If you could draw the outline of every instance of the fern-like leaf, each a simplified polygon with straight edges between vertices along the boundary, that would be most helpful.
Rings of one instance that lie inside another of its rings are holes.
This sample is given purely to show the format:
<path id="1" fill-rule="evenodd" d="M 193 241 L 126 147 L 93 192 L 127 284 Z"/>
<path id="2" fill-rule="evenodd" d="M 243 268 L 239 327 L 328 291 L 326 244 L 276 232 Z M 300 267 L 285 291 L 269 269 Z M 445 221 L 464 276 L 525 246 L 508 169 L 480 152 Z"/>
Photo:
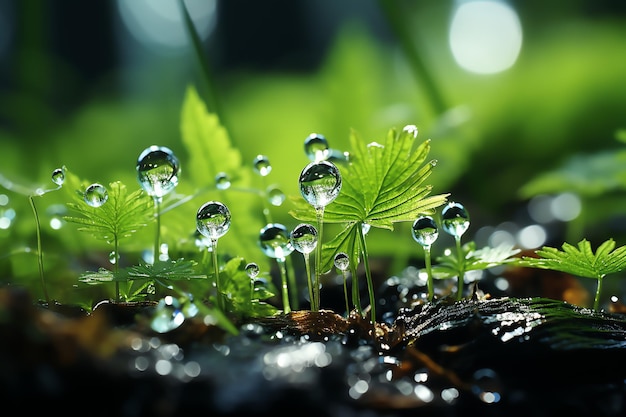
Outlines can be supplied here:
<path id="1" fill-rule="evenodd" d="M 462 266 L 455 251 L 449 250 L 442 255 L 436 258 L 438 264 L 432 267 L 433 278 L 438 279 L 448 279 L 459 276 L 459 270 L 464 272 L 478 270 L 484 270 L 502 265 L 516 262 L 518 258 L 514 257 L 521 251 L 508 244 L 502 244 L 495 247 L 491 247 L 487 246 L 480 249 L 475 249 L 475 242 L 471 241 L 462 246 L 464 255 L 462 261 Z"/>

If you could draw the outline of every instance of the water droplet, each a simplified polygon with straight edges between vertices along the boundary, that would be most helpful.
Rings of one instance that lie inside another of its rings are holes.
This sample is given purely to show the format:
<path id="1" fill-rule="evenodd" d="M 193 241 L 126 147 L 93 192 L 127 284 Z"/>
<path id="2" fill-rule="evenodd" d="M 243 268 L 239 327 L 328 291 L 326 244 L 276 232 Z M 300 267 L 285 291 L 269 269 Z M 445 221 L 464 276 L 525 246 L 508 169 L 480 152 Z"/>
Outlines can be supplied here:
<path id="1" fill-rule="evenodd" d="M 83 199 L 88 205 L 95 208 L 100 207 L 107 202 L 108 198 L 108 193 L 106 189 L 102 184 L 94 183 L 87 187 L 84 193 Z"/>
<path id="2" fill-rule="evenodd" d="M 257 155 L 254 160 L 253 163 L 254 170 L 260 175 L 264 177 L 268 175 L 271 172 L 272 168 L 268 157 L 264 155 Z"/>
<path id="3" fill-rule="evenodd" d="M 289 239 L 289 235 L 286 227 L 279 223 L 270 223 L 261 229 L 259 237 L 259 244 L 263 252 L 269 257 L 277 259 L 284 259 L 293 252 L 294 248 Z"/>
<path id="4" fill-rule="evenodd" d="M 260 272 L 260 270 L 258 264 L 251 262 L 252 263 L 248 263 L 245 267 L 245 270 L 249 278 L 253 279 L 257 277 Z"/>
<path id="5" fill-rule="evenodd" d="M 231 214 L 227 207 L 222 203 L 213 201 L 209 201 L 200 207 L 197 213 L 196 218 L 197 230 L 204 236 L 212 240 L 216 240 L 223 236 L 230 228 L 231 220 Z"/>
<path id="6" fill-rule="evenodd" d="M 314 251 L 317 245 L 317 239 L 318 235 L 317 230 L 314 226 L 306 223 L 301 223 L 293 229 L 291 233 L 290 238 L 291 243 L 295 250 L 306 255 Z"/>
<path id="7" fill-rule="evenodd" d="M 466 232 L 470 224 L 469 214 L 468 213 L 462 204 L 454 202 L 450 202 L 442 209 L 442 227 L 445 232 L 455 237 L 460 237 Z"/>
<path id="8" fill-rule="evenodd" d="M 59 186 L 60 186 L 64 183 L 65 179 L 65 167 L 61 167 L 63 168 L 58 168 L 53 171 L 51 176 L 52 182 Z"/>
<path id="9" fill-rule="evenodd" d="M 363 222 L 361 226 L 362 232 L 362 233 L 364 236 L 368 234 L 371 228 L 371 225 L 368 223 Z"/>
<path id="10" fill-rule="evenodd" d="M 185 318 L 183 313 L 181 310 L 181 304 L 177 299 L 171 296 L 167 296 L 160 300 L 155 309 L 155 312 L 150 325 L 153 330 L 159 333 L 166 333 L 179 327 L 184 322 Z"/>
<path id="11" fill-rule="evenodd" d="M 305 153 L 309 160 L 316 162 L 322 161 L 327 159 L 329 155 L 329 145 L 327 139 L 323 135 L 315 133 L 311 133 L 304 141 L 304 149 Z"/>
<path id="12" fill-rule="evenodd" d="M 216 187 L 221 190 L 225 190 L 229 188 L 230 188 L 231 184 L 230 178 L 227 173 L 221 172 L 215 176 Z"/>
<path id="13" fill-rule="evenodd" d="M 324 207 L 333 201 L 338 195 L 340 191 L 342 183 L 340 172 L 334 164 L 328 161 L 310 162 L 302 171 L 299 178 L 300 191 L 305 200 L 315 208 L 319 209 Z"/>
<path id="14" fill-rule="evenodd" d="M 118 257 L 116 252 L 115 251 L 111 251 L 109 254 L 109 262 L 112 264 L 116 264 L 118 261 Z"/>
<path id="15" fill-rule="evenodd" d="M 136 167 L 137 171 L 139 184 L 149 195 L 159 199 L 172 191 L 177 186 L 180 169 L 179 161 L 174 154 L 169 148 L 160 146 L 153 145 L 145 149 L 139 156 Z"/>
<path id="16" fill-rule="evenodd" d="M 412 226 L 412 235 L 415 241 L 419 244 L 424 247 L 429 247 L 437 240 L 438 236 L 438 229 L 437 225 L 432 217 L 428 216 L 421 216 L 415 220 Z"/>
<path id="17" fill-rule="evenodd" d="M 411 124 L 404 126 L 403 131 L 403 132 L 409 134 L 413 136 L 413 138 L 417 138 L 418 132 L 418 130 L 417 126 Z"/>
<path id="18" fill-rule="evenodd" d="M 350 265 L 350 261 L 348 255 L 344 252 L 340 252 L 335 255 L 334 262 L 335 267 L 342 271 L 347 271 Z"/>
<path id="19" fill-rule="evenodd" d="M 268 200 L 272 205 L 277 206 L 281 206 L 285 200 L 286 198 L 285 194 L 276 186 L 269 186 L 266 191 Z"/>

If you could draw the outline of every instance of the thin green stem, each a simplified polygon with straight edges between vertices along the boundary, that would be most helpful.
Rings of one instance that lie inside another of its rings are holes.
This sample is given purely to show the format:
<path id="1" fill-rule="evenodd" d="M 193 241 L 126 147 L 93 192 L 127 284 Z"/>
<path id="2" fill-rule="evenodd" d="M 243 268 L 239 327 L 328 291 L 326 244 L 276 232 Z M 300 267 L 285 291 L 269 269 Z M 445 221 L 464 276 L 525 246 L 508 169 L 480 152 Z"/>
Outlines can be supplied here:
<path id="1" fill-rule="evenodd" d="M 353 303 L 358 312 L 362 317 L 363 313 L 360 297 L 359 284 L 357 270 L 357 265 L 351 265 L 352 283 L 352 297 Z"/>
<path id="2" fill-rule="evenodd" d="M 349 303 L 348 293 L 347 282 L 347 275 L 345 270 L 342 270 L 343 282 L 344 295 L 346 308 L 346 317 L 348 317 L 350 312 Z"/>
<path id="3" fill-rule="evenodd" d="M 299 292 L 297 288 L 296 276 L 294 271 L 292 261 L 291 263 L 291 258 L 287 257 L 285 260 L 285 271 L 287 275 L 289 286 L 291 288 L 290 295 L 291 296 L 290 301 L 292 309 L 299 310 L 299 301 L 298 296 Z"/>
<path id="4" fill-rule="evenodd" d="M 424 246 L 425 258 L 425 263 L 427 275 L 427 279 L 428 297 L 429 301 L 433 301 L 434 297 L 434 286 L 432 273 L 431 262 L 431 249 L 430 245 L 426 245 L 428 246 Z"/>
<path id="5" fill-rule="evenodd" d="M 461 245 L 461 236 L 455 236 L 456 249 L 458 258 L 458 279 L 457 300 L 461 300 L 462 298 L 464 283 L 464 276 L 465 272 L 464 267 L 465 267 L 463 251 Z"/>
<path id="6" fill-rule="evenodd" d="M 219 272 L 219 267 L 217 253 L 217 239 L 211 239 L 212 257 L 212 261 L 214 268 L 215 283 L 216 289 L 216 294 L 217 304 L 220 310 L 223 312 L 225 311 L 223 296 L 221 289 L 220 277 Z"/>
<path id="7" fill-rule="evenodd" d="M 602 293 L 603 280 L 603 276 L 599 276 L 597 280 L 597 286 L 593 307 L 595 311 L 599 310 L 601 291 Z"/>
<path id="8" fill-rule="evenodd" d="M 160 227 L 161 229 L 160 220 L 160 213 L 161 199 L 157 197 L 154 198 L 155 213 L 156 225 L 156 229 L 154 245 L 153 264 L 155 264 L 159 260 L 160 246 Z"/>
<path id="9" fill-rule="evenodd" d="M 114 259 L 113 269 L 114 271 L 114 275 L 117 279 L 117 274 L 119 270 L 119 253 L 118 255 L 119 247 L 119 242 L 116 234 L 114 241 L 114 253 L 113 251 Z M 120 298 L 120 293 L 119 282 L 116 278 L 115 283 L 115 294 L 116 300 L 121 301 Z"/>
<path id="10" fill-rule="evenodd" d="M 50 299 L 48 294 L 44 276 L 43 256 L 41 234 L 40 221 L 39 217 L 34 201 L 32 194 L 29 198 L 29 202 L 31 206 L 35 219 L 36 226 L 37 248 L 37 254 L 38 264 L 40 279 L 46 302 L 50 307 Z"/>
<path id="11" fill-rule="evenodd" d="M 304 258 L 305 267 L 306 275 L 306 280 L 308 285 L 308 289 L 311 307 L 311 310 L 315 302 L 314 297 L 312 279 L 314 278 L 311 276 L 310 267 L 310 253 L 305 253 L 307 254 L 303 254 Z"/>
<path id="12" fill-rule="evenodd" d="M 315 275 L 314 288 L 315 300 L 315 304 L 312 309 L 312 311 L 319 311 L 320 305 L 320 278 L 322 266 L 322 249 L 323 223 L 324 207 L 315 207 L 317 223 L 318 239 L 318 244 L 316 248 L 316 256 Z"/>
<path id="13" fill-rule="evenodd" d="M 287 279 L 287 273 L 285 263 L 285 258 L 277 258 L 277 262 L 279 266 L 281 275 L 282 290 L 283 306 L 283 313 L 290 313 L 291 311 Z"/>
<path id="14" fill-rule="evenodd" d="M 366 279 L 367 283 L 370 302 L 371 322 L 374 323 L 376 319 L 375 301 L 373 283 L 370 270 L 368 254 L 365 237 L 362 231 L 358 232 L 360 240 L 361 246 L 361 250 L 363 255 L 365 271 Z M 360 230 L 363 229 L 359 227 Z"/>

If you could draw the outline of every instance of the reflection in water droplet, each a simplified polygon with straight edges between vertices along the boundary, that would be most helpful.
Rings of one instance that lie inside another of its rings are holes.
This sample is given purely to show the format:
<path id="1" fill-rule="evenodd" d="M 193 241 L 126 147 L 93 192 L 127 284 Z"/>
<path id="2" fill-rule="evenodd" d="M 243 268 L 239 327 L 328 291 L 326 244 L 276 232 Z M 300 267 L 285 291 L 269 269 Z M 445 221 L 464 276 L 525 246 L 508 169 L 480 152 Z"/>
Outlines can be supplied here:
<path id="1" fill-rule="evenodd" d="M 413 222 L 412 231 L 412 235 L 415 241 L 419 244 L 424 247 L 429 247 L 437 240 L 438 236 L 438 229 L 436 224 L 433 218 L 429 216 L 421 216 Z"/>
<path id="2" fill-rule="evenodd" d="M 198 211 L 196 217 L 197 230 L 204 236 L 212 240 L 216 240 L 223 236 L 229 230 L 231 222 L 231 217 L 230 212 L 226 206 L 220 202 L 210 201 L 201 206 Z"/>
<path id="3" fill-rule="evenodd" d="M 107 202 L 108 198 L 108 193 L 106 189 L 102 184 L 94 183 L 87 187 L 84 193 L 84 201 L 90 206 L 95 208 L 100 207 Z"/>
<path id="4" fill-rule="evenodd" d="M 64 183 L 65 179 L 65 167 L 61 167 L 63 168 L 58 168 L 53 171 L 52 174 L 51 178 L 53 182 L 54 183 L 59 186 L 60 186 Z"/>
<path id="5" fill-rule="evenodd" d="M 267 188 L 266 192 L 268 200 L 272 205 L 277 206 L 281 206 L 285 200 L 286 198 L 285 194 L 278 187 L 273 185 Z"/>
<path id="6" fill-rule="evenodd" d="M 305 153 L 309 160 L 316 162 L 322 161 L 327 159 L 329 155 L 329 145 L 327 140 L 322 134 L 312 133 L 305 139 L 304 146 Z"/>
<path id="7" fill-rule="evenodd" d="M 404 126 L 403 131 L 404 132 L 409 134 L 413 136 L 413 138 L 416 138 L 418 134 L 418 130 L 417 126 L 411 124 L 409 125 Z"/>
<path id="8" fill-rule="evenodd" d="M 340 252 L 335 255 L 334 262 L 335 267 L 342 271 L 347 271 L 350 265 L 350 261 L 348 255 L 344 252 Z"/>
<path id="9" fill-rule="evenodd" d="M 252 263 L 248 263 L 245 267 L 245 270 L 249 278 L 253 279 L 257 277 L 260 272 L 260 269 L 257 263 L 251 262 Z"/>
<path id="10" fill-rule="evenodd" d="M 160 199 L 175 189 L 178 183 L 178 176 L 180 173 L 180 167 L 179 162 L 174 154 L 169 148 L 160 146 L 153 145 L 145 149 L 139 156 L 136 167 L 139 183 L 143 190 L 155 198 Z"/>
<path id="11" fill-rule="evenodd" d="M 259 236 L 259 244 L 263 252 L 268 256 L 276 259 L 283 260 L 293 252 L 294 248 L 289 239 L 289 235 L 287 229 L 284 225 L 277 223 L 270 223 L 261 229 Z"/>
<path id="12" fill-rule="evenodd" d="M 215 176 L 216 187 L 221 190 L 225 190 L 229 188 L 230 188 L 231 184 L 230 178 L 229 178 L 228 174 L 224 173 L 225 172 L 220 172 Z"/>
<path id="13" fill-rule="evenodd" d="M 264 155 L 257 155 L 254 160 L 253 163 L 254 170 L 263 177 L 267 176 L 271 172 L 272 168 L 268 157 Z"/>
<path id="14" fill-rule="evenodd" d="M 183 313 L 181 310 L 181 305 L 179 301 L 171 296 L 167 296 L 160 300 L 156 307 L 155 312 L 150 325 L 151 329 L 159 333 L 166 333 L 179 327 L 184 322 L 185 318 Z"/>
<path id="15" fill-rule="evenodd" d="M 455 237 L 460 237 L 466 232 L 470 224 L 469 214 L 468 213 L 462 204 L 455 202 L 450 202 L 442 209 L 442 227 L 445 232 Z"/>
<path id="16" fill-rule="evenodd" d="M 118 257 L 116 252 L 115 251 L 111 251 L 109 254 L 109 262 L 112 264 L 116 264 L 118 261 Z"/>
<path id="17" fill-rule="evenodd" d="M 291 243 L 295 250 L 306 255 L 314 251 L 317 245 L 317 230 L 314 226 L 305 223 L 301 223 L 295 227 L 291 233 L 290 238 Z"/>
<path id="18" fill-rule="evenodd" d="M 324 207 L 333 201 L 338 195 L 341 189 L 342 182 L 340 173 L 337 167 L 332 163 L 328 161 L 322 161 L 318 162 L 313 162 L 307 165 L 302 171 L 299 178 L 300 191 L 305 200 L 315 208 L 319 209 Z"/>

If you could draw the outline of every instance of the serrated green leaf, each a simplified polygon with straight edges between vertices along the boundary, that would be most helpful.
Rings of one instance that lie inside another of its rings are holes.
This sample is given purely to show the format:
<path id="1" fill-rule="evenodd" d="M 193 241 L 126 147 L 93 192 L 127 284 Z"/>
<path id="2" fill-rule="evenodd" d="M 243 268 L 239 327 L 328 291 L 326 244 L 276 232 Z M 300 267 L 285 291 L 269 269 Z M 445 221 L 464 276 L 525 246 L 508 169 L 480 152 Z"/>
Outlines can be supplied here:
<path id="1" fill-rule="evenodd" d="M 447 253 L 436 258 L 437 264 L 432 267 L 433 278 L 438 279 L 448 279 L 459 276 L 459 270 L 464 272 L 476 270 L 485 270 L 493 267 L 516 262 L 518 258 L 514 257 L 521 251 L 508 244 L 501 244 L 495 247 L 491 247 L 487 246 L 477 250 L 475 248 L 475 242 L 471 241 L 462 246 L 462 250 L 464 255 L 462 260 L 463 264 L 461 265 L 456 251 L 450 250 Z"/>
<path id="2" fill-rule="evenodd" d="M 131 280 L 148 280 L 160 283 L 166 286 L 165 281 L 171 280 L 207 279 L 206 275 L 197 273 L 196 269 L 197 263 L 192 260 L 178 259 L 167 261 L 156 261 L 154 264 L 144 263 L 126 268 L 118 272 L 117 276 Z"/>

